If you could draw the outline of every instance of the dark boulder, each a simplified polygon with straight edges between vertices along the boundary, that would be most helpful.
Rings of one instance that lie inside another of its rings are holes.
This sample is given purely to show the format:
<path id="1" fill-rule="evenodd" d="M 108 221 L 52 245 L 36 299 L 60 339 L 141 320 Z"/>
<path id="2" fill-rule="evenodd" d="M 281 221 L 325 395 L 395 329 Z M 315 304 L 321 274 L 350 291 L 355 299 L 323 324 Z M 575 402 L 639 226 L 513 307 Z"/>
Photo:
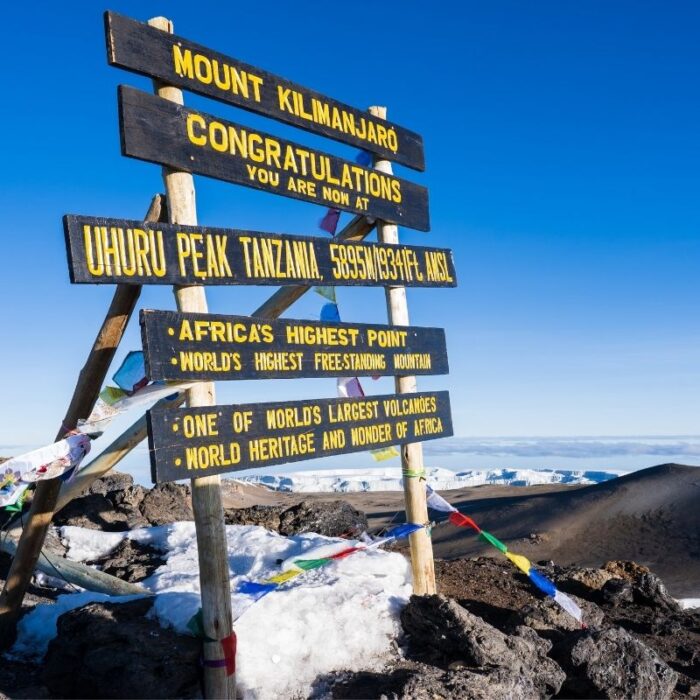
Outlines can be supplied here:
<path id="1" fill-rule="evenodd" d="M 258 525 L 287 536 L 308 532 L 312 532 L 330 537 L 355 537 L 369 528 L 365 514 L 355 509 L 347 502 L 339 500 L 326 502 L 307 500 L 291 507 L 273 506 L 254 506 L 246 508 L 225 508 L 226 524 L 247 525 Z"/>
<path id="2" fill-rule="evenodd" d="M 635 581 L 633 585 L 632 593 L 634 601 L 638 604 L 656 608 L 659 608 L 673 612 L 680 612 L 680 606 L 669 594 L 663 581 L 657 576 L 651 572 L 647 572 L 638 577 Z"/>
<path id="3" fill-rule="evenodd" d="M 121 532 L 129 529 L 129 514 L 117 509 L 114 503 L 106 494 L 96 493 L 89 493 L 71 501 L 54 516 L 53 523 L 58 526 L 63 526 L 67 525 L 110 532 Z"/>
<path id="4" fill-rule="evenodd" d="M 614 607 L 633 603 L 634 600 L 633 585 L 628 579 L 616 578 L 608 581 L 601 590 L 601 597 L 604 604 Z"/>
<path id="5" fill-rule="evenodd" d="M 150 525 L 162 525 L 180 521 L 192 521 L 194 518 L 191 503 L 191 490 L 189 484 L 179 484 L 171 482 L 166 482 L 155 486 L 146 492 L 139 506 L 140 512 Z"/>
<path id="6" fill-rule="evenodd" d="M 179 521 L 193 520 L 190 491 L 190 486 L 173 483 L 158 484 L 150 490 L 138 485 L 134 485 L 131 475 L 113 473 L 96 480 L 84 494 L 70 502 L 54 517 L 55 525 L 69 525 L 108 531 L 124 531 L 141 527 L 167 524 Z"/>
<path id="7" fill-rule="evenodd" d="M 286 536 L 308 532 L 316 533 L 331 537 L 354 537 L 367 530 L 368 524 L 365 514 L 355 509 L 347 502 L 340 500 L 325 502 L 303 501 L 299 504 L 286 509 L 280 515 L 279 533 Z"/>
<path id="8" fill-rule="evenodd" d="M 361 698 L 399 698 L 407 700 L 453 700 L 460 698 L 471 700 L 492 700 L 496 698 L 506 698 L 510 700 L 531 700 L 539 696 L 530 679 L 519 675 L 515 672 L 500 668 L 477 671 L 460 668 L 444 670 L 421 663 L 417 668 L 399 668 L 387 673 L 363 672 L 348 675 L 332 686 L 333 699 L 354 700 Z"/>
<path id="9" fill-rule="evenodd" d="M 121 491 L 133 486 L 133 477 L 128 474 L 115 471 L 112 471 L 94 481 L 88 488 L 85 493 L 105 495 L 113 491 Z"/>
<path id="10" fill-rule="evenodd" d="M 581 629 L 579 622 L 566 612 L 550 597 L 542 599 L 532 597 L 532 601 L 514 612 L 508 621 L 509 627 L 513 629 L 521 625 L 531 628 L 546 639 L 558 639 L 566 633 Z M 604 612 L 595 604 L 570 594 L 582 610 L 584 623 L 589 627 L 597 628 L 602 625 L 605 617 Z"/>
<path id="11" fill-rule="evenodd" d="M 152 575 L 156 569 L 165 563 L 165 559 L 159 551 L 145 544 L 125 538 L 117 547 L 104 557 L 91 563 L 96 565 L 104 572 L 125 581 L 134 583 L 142 581 Z"/>
<path id="12" fill-rule="evenodd" d="M 157 621 L 146 617 L 153 603 L 152 599 L 141 599 L 125 603 L 91 604 L 66 613 L 58 619 L 58 634 L 50 643 L 43 670 L 43 681 L 54 697 L 75 698 L 192 698 L 201 697 L 199 672 L 200 642 L 193 637 L 183 636 L 169 629 L 162 629 Z"/>
<path id="13" fill-rule="evenodd" d="M 501 669 L 528 680 L 540 695 L 556 695 L 564 681 L 564 673 L 554 661 L 547 656 L 552 644 L 538 636 L 533 630 L 526 627 L 518 627 L 514 635 L 507 635 L 466 610 L 455 601 L 436 595 L 426 596 L 412 596 L 401 616 L 404 631 L 410 636 L 411 644 L 424 648 L 441 652 L 446 661 L 462 661 L 468 669 L 483 673 L 495 669 Z"/>
<path id="14" fill-rule="evenodd" d="M 251 507 L 241 508 L 225 508 L 224 513 L 226 525 L 251 525 L 263 527 L 269 530 L 275 531 L 279 531 L 280 521 L 280 514 L 285 508 L 281 506 L 268 506 L 256 505 Z"/>
<path id="15" fill-rule="evenodd" d="M 607 698 L 624 700 L 665 700 L 671 697 L 679 676 L 650 648 L 621 628 L 610 628 L 598 631 L 584 631 L 570 636 L 555 647 L 555 656 L 567 673 L 567 679 L 562 691 L 564 697 L 585 698 Z"/>

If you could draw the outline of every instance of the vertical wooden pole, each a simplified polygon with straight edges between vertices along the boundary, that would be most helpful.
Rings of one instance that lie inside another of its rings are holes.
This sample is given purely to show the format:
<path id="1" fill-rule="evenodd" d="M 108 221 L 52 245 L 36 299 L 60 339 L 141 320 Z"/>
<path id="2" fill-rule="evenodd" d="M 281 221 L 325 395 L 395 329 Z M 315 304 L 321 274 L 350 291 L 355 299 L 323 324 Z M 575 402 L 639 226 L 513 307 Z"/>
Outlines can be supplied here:
<path id="1" fill-rule="evenodd" d="M 34 571 L 52 519 L 62 482 L 59 478 L 38 482 L 27 518 L 0 599 L 0 640 L 10 643 L 14 637 L 23 599 Z M 140 294 L 141 287 L 137 285 L 117 285 L 112 302 L 85 364 L 81 371 L 68 409 L 55 440 L 60 440 L 77 425 L 79 419 L 88 417 L 95 403 L 108 370 Z M 162 195 L 155 195 L 146 217 L 146 221 L 158 221 L 166 208 Z"/>
<path id="2" fill-rule="evenodd" d="M 419 477 L 424 468 L 422 443 L 410 443 L 401 446 L 401 453 L 405 504 L 407 522 L 420 523 L 428 523 L 425 481 Z M 425 529 L 410 535 L 410 546 L 414 593 L 418 595 L 434 594 L 436 590 L 432 543 Z M 387 310 L 390 325 L 401 326 L 410 326 L 405 286 L 386 287 Z M 398 226 L 377 220 L 378 239 L 385 244 L 399 244 Z M 396 376 L 395 381 L 397 394 L 415 393 L 418 389 L 415 376 Z M 391 162 L 375 158 L 374 165 L 376 169 L 388 174 L 392 174 Z M 386 120 L 386 107 L 373 106 L 369 110 L 371 115 Z"/>
<path id="3" fill-rule="evenodd" d="M 221 641 L 232 634 L 232 623 L 230 581 L 224 517 L 219 475 L 192 479 L 192 501 L 197 536 L 204 635 L 203 645 L 205 698 L 235 698 L 235 675 L 227 676 L 225 667 L 220 666 L 224 659 Z M 163 175 L 168 201 L 170 222 L 174 224 L 197 225 L 196 203 L 192 174 L 163 167 Z M 178 311 L 184 312 L 208 312 L 205 289 L 200 286 L 174 288 Z M 196 384 L 187 393 L 187 403 L 192 407 L 215 405 L 214 385 L 210 382 Z M 154 89 L 159 96 L 180 104 L 184 103 L 182 90 L 155 82 Z M 150 19 L 148 24 L 163 31 L 173 33 L 173 22 L 163 17 Z"/>

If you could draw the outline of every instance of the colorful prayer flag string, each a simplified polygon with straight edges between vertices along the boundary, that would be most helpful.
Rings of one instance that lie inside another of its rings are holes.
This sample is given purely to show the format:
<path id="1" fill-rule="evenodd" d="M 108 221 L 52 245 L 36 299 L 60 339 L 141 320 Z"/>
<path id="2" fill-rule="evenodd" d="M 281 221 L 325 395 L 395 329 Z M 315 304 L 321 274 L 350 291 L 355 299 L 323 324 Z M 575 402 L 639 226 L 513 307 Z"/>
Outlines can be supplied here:
<path id="1" fill-rule="evenodd" d="M 426 485 L 428 507 L 437 511 L 449 513 L 448 518 L 449 522 L 458 527 L 467 527 L 475 531 L 480 539 L 489 544 L 506 556 L 508 560 L 529 578 L 532 584 L 546 595 L 554 599 L 557 604 L 584 626 L 581 609 L 569 596 L 558 590 L 555 584 L 548 578 L 536 570 L 525 556 L 510 552 L 507 546 L 492 534 L 480 528 L 474 520 L 460 512 L 432 489 L 429 485 Z"/>
<path id="2" fill-rule="evenodd" d="M 365 393 L 357 377 L 337 379 L 337 391 L 338 395 L 346 398 L 355 397 L 364 397 Z M 322 308 L 320 314 L 320 320 L 325 322 L 334 323 L 340 323 L 340 318 L 339 309 L 337 303 L 326 303 Z M 386 447 L 370 450 L 370 453 L 375 461 L 384 461 L 399 456 L 398 450 L 393 446 Z"/>
<path id="3" fill-rule="evenodd" d="M 258 600 L 287 582 L 308 571 L 319 568 L 360 551 L 370 551 L 395 540 L 405 538 L 426 526 L 413 523 L 404 523 L 393 528 L 380 538 L 368 544 L 362 543 L 345 547 L 343 542 L 330 545 L 323 545 L 296 556 L 285 561 L 282 566 L 289 566 L 293 567 L 260 582 L 246 581 L 240 582 L 235 591 L 250 596 L 255 600 Z M 340 550 L 323 556 L 316 556 L 315 553 L 327 551 L 339 545 Z"/>
<path id="4" fill-rule="evenodd" d="M 86 435 L 72 434 L 57 442 L 11 458 L 2 464 L 3 473 L 0 485 L 0 509 L 16 505 L 31 485 L 38 481 L 51 479 L 59 477 L 65 479 L 70 478 L 81 461 L 90 450 L 90 440 Z"/>

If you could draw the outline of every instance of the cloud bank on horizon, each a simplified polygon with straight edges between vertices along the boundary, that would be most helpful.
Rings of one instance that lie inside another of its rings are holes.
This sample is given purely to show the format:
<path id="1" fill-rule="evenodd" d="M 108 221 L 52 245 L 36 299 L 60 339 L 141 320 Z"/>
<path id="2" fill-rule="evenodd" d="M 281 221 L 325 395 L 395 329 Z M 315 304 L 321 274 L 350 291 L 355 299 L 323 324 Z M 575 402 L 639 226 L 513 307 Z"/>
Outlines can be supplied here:
<path id="1" fill-rule="evenodd" d="M 623 455 L 640 455 L 663 456 L 679 455 L 700 456 L 700 435 L 689 436 L 589 437 L 498 437 L 491 438 L 471 437 L 453 437 L 424 443 L 424 451 L 431 454 L 461 454 L 534 457 L 545 456 L 580 457 L 584 458 Z M 37 446 L 6 444 L 0 446 L 0 457 L 13 453 L 20 449 L 33 449 Z"/>
<path id="2" fill-rule="evenodd" d="M 643 455 L 665 457 L 674 456 L 700 457 L 700 436 L 676 436 L 678 437 L 610 438 L 605 437 L 567 438 L 529 437 L 515 438 L 476 438 L 454 437 L 423 444 L 427 455 L 469 455 L 503 457 L 562 457 L 588 459 L 632 455 Z"/>

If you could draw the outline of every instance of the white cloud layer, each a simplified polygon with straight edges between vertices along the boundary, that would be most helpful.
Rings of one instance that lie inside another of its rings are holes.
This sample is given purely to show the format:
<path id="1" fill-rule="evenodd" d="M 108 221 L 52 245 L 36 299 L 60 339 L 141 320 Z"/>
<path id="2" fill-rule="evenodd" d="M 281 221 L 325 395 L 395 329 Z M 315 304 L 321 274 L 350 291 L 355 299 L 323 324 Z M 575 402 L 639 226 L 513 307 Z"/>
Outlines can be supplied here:
<path id="1" fill-rule="evenodd" d="M 605 458 L 629 455 L 668 457 L 700 457 L 700 436 L 664 437 L 631 437 L 610 438 L 606 437 L 568 438 L 549 438 L 545 437 L 529 438 L 473 438 L 455 437 L 433 442 L 424 443 L 424 451 L 430 455 L 468 455 L 506 457 L 530 457 Z"/>

